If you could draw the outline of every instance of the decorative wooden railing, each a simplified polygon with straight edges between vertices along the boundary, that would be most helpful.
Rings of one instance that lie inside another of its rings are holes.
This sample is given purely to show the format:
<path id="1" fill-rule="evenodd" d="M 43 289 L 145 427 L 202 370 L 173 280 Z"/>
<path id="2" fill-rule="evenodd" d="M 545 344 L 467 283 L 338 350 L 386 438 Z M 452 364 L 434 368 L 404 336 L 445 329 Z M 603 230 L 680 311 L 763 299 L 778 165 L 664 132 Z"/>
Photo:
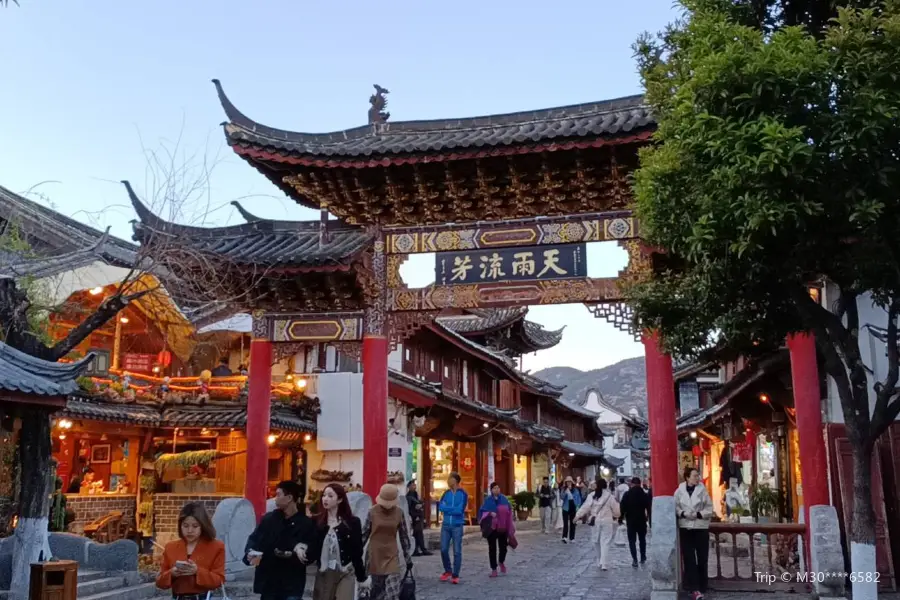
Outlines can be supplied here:
<path id="1" fill-rule="evenodd" d="M 799 560 L 800 545 L 799 536 L 805 534 L 805 525 L 792 523 L 780 524 L 718 522 L 710 525 L 709 588 L 716 590 L 755 591 L 789 591 L 806 593 L 808 584 L 797 580 L 796 574 L 801 570 Z"/>

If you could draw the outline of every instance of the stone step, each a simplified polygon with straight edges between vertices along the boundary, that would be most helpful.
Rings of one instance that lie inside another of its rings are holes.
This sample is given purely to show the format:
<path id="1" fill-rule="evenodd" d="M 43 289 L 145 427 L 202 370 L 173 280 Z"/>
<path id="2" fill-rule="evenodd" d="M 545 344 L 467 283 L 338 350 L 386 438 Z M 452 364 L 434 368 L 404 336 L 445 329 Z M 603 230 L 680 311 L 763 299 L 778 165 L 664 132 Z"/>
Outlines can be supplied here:
<path id="1" fill-rule="evenodd" d="M 146 600 L 158 595 L 159 591 L 156 587 L 155 583 L 151 582 L 129 587 L 122 587 L 86 596 L 78 595 L 79 600 Z M 168 594 L 168 598 L 171 600 L 171 594 Z"/>
<path id="2" fill-rule="evenodd" d="M 79 569 L 78 574 L 78 582 L 79 584 L 105 578 L 109 575 L 104 571 L 101 571 L 85 569 Z"/>
<path id="3" fill-rule="evenodd" d="M 103 577 L 86 581 L 81 580 L 80 573 L 77 588 L 79 598 L 95 595 L 105 591 L 122 589 L 125 585 L 125 581 L 123 575 Z"/>

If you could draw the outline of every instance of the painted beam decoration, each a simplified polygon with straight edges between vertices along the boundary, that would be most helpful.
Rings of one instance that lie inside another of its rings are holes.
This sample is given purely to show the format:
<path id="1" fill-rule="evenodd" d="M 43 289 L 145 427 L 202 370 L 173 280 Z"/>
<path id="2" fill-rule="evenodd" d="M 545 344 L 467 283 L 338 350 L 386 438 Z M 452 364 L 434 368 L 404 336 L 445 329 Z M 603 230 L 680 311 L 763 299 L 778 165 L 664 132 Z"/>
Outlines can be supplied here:
<path id="1" fill-rule="evenodd" d="M 266 314 L 254 315 L 254 337 L 261 339 L 268 339 L 274 342 L 351 342 L 361 340 L 363 335 L 363 314 L 360 312 L 344 313 L 275 314 Z"/>
<path id="2" fill-rule="evenodd" d="M 563 245 L 505 248 L 457 252 L 445 252 L 436 254 L 435 279 L 436 285 L 462 285 L 476 283 L 522 282 L 582 278 L 587 277 L 586 252 L 586 244 L 569 244 Z"/>
<path id="3" fill-rule="evenodd" d="M 437 285 L 415 289 L 391 289 L 389 297 L 391 311 L 439 310 L 446 308 L 481 308 L 526 305 L 543 305 L 577 303 L 592 303 L 623 300 L 623 296 L 618 285 L 619 278 L 584 278 L 495 283 L 478 283 L 458 285 Z"/>
<path id="4" fill-rule="evenodd" d="M 422 228 L 407 228 L 391 231 L 386 236 L 386 251 L 390 254 L 430 253 L 452 251 L 506 248 L 518 246 L 533 246 L 625 240 L 637 238 L 639 233 L 638 221 L 627 210 L 616 213 L 603 213 L 542 219 L 530 219 L 517 222 L 478 223 L 467 227 L 452 225 Z"/>

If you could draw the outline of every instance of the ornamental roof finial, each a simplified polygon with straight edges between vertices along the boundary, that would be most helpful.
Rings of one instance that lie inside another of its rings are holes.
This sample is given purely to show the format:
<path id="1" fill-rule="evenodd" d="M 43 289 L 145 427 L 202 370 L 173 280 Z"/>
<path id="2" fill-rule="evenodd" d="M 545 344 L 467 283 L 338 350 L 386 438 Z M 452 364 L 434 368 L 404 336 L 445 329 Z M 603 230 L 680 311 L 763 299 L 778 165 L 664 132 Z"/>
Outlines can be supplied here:
<path id="1" fill-rule="evenodd" d="M 387 89 L 382 87 L 378 84 L 374 84 L 375 92 L 369 99 L 371 106 L 368 112 L 368 120 L 369 124 L 386 123 L 391 114 L 385 110 L 387 106 L 387 100 L 386 95 L 390 93 Z"/>

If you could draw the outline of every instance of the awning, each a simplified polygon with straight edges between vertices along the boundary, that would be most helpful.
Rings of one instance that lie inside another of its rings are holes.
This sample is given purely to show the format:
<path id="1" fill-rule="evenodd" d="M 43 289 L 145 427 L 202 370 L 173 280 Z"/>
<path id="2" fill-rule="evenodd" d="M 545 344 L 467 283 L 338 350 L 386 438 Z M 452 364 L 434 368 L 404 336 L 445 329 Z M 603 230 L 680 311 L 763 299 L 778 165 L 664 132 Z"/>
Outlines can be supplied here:
<path id="1" fill-rule="evenodd" d="M 592 458 L 601 458 L 605 456 L 603 450 L 592 445 L 584 443 L 566 441 L 560 442 L 560 447 L 565 451 L 580 456 Z"/>

